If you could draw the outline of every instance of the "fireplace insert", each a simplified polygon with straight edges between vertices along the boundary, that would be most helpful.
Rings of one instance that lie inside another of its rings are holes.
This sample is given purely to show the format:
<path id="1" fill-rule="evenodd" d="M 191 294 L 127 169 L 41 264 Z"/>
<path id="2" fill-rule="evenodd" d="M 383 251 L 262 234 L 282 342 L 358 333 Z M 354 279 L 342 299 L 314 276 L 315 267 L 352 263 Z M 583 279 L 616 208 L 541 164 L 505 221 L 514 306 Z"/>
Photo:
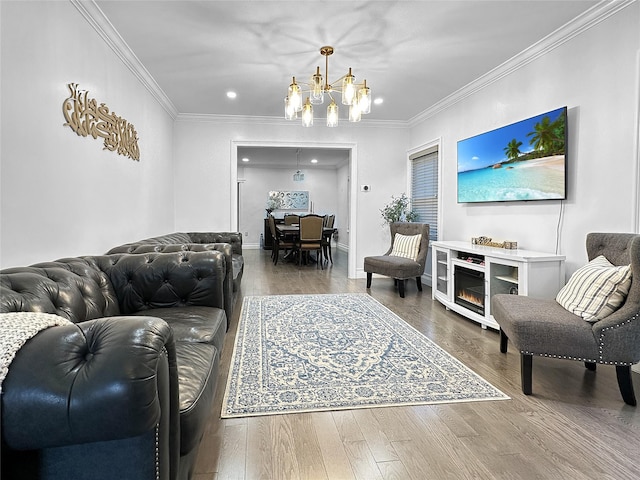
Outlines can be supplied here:
<path id="1" fill-rule="evenodd" d="M 460 305 L 484 317 L 485 307 L 485 289 L 484 272 L 466 268 L 456 265 L 454 275 L 455 303 Z"/>

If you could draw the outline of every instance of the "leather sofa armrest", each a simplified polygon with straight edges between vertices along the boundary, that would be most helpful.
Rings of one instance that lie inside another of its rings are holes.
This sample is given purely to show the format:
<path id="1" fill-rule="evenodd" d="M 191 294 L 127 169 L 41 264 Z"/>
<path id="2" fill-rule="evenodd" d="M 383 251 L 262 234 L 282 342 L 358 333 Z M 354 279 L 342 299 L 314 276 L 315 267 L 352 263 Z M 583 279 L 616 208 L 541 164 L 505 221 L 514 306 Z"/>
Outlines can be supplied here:
<path id="1" fill-rule="evenodd" d="M 167 388 L 177 390 L 177 372 L 175 346 L 172 331 L 163 320 L 152 317 L 110 317 L 92 320 L 72 325 L 53 327 L 42 331 L 31 339 L 20 349 L 9 368 L 9 372 L 3 384 L 2 407 L 2 429 L 3 439 L 9 447 L 18 450 L 31 450 L 90 442 L 114 440 L 136 436 L 153 429 L 160 420 L 162 408 L 158 390 Z M 171 409 L 178 408 L 174 398 Z"/>

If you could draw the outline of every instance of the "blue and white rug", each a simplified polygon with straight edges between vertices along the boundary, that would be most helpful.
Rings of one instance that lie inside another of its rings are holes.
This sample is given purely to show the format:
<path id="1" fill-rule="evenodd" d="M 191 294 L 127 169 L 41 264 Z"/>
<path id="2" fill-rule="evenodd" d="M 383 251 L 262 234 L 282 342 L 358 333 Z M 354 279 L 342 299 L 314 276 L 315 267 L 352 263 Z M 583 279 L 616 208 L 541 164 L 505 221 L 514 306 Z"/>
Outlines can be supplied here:
<path id="1" fill-rule="evenodd" d="M 296 295 L 250 296 L 244 298 L 222 409 L 222 418 L 361 408 L 509 399 L 504 394 L 443 350 L 388 309 L 367 294 L 329 294 L 325 295 Z"/>

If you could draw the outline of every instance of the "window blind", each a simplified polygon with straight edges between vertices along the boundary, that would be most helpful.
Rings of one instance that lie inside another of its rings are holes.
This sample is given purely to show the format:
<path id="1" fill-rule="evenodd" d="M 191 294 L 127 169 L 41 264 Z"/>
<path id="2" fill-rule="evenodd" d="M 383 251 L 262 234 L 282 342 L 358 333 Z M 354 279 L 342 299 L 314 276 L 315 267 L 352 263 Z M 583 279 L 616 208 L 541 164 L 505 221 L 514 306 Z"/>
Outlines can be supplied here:
<path id="1" fill-rule="evenodd" d="M 438 240 L 438 234 L 437 230 L 438 222 L 438 152 L 436 151 L 411 158 L 411 192 L 412 208 L 419 216 L 418 222 L 429 224 L 430 240 Z"/>

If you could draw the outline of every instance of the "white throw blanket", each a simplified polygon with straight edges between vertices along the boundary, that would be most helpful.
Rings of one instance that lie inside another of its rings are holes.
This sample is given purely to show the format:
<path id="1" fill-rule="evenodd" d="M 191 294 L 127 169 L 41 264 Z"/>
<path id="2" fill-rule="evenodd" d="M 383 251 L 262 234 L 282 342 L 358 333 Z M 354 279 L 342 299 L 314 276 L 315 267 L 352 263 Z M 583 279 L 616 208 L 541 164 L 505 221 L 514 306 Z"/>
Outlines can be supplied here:
<path id="1" fill-rule="evenodd" d="M 30 339 L 42 330 L 52 326 L 73 324 L 70 321 L 57 315 L 35 312 L 14 312 L 0 314 L 0 394 L 2 391 L 2 384 L 8 372 L 9 366 L 20 348 Z"/>

